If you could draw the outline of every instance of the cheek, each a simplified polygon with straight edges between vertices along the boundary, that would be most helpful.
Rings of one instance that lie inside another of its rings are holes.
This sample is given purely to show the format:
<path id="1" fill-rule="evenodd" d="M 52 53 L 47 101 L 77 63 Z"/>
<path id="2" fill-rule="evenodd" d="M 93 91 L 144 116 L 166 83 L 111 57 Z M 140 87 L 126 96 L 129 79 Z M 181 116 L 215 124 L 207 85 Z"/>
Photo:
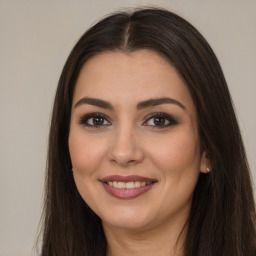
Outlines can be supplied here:
<path id="1" fill-rule="evenodd" d="M 80 194 L 86 203 L 93 209 L 95 208 L 95 204 L 94 199 L 98 193 L 98 192 L 93 184 L 97 183 L 98 178 L 99 178 L 97 170 L 99 170 L 103 160 L 106 150 L 105 144 L 102 139 L 96 139 L 91 136 L 86 136 L 81 132 L 74 132 L 71 130 L 69 137 L 69 148 L 71 160 L 73 167 L 73 173 L 75 182 L 78 190 Z"/>
<path id="2" fill-rule="evenodd" d="M 200 153 L 199 140 L 194 134 L 190 133 L 180 133 L 182 134 L 175 133 L 177 134 L 172 134 L 168 137 L 162 140 L 158 140 L 157 142 L 153 142 L 154 147 L 147 153 L 151 156 L 151 159 L 158 168 L 162 171 L 165 176 L 173 175 L 173 176 L 177 175 L 179 176 L 185 173 L 198 172 L 199 170 L 200 157 Z"/>
<path id="3" fill-rule="evenodd" d="M 95 135 L 85 135 L 83 131 L 76 130 L 75 129 L 70 131 L 69 140 L 69 148 L 71 160 L 74 169 L 73 173 L 75 182 L 78 190 L 80 194 L 86 203 L 93 209 L 95 209 L 95 198 L 99 198 L 98 194 L 99 192 L 94 185 L 98 183 L 99 175 L 98 169 L 99 171 L 104 163 L 104 158 L 106 154 L 107 150 L 107 143 L 104 139 L 99 136 Z"/>
<path id="4" fill-rule="evenodd" d="M 99 139 L 95 139 L 94 136 L 86 136 L 81 133 L 71 131 L 69 137 L 69 147 L 70 155 L 73 167 L 77 171 L 83 176 L 93 175 L 98 168 L 101 163 L 106 151 L 106 144 L 103 140 Z"/>
<path id="5" fill-rule="evenodd" d="M 155 142 L 154 147 L 148 154 L 151 156 L 151 160 L 158 170 L 161 176 L 161 181 L 162 185 L 160 193 L 158 195 L 158 199 L 155 203 L 155 207 L 161 209 L 165 217 L 171 214 L 182 213 L 187 213 L 191 204 L 192 196 L 198 179 L 199 173 L 200 153 L 200 149 L 198 141 L 193 134 L 181 134 L 182 136 L 175 134 L 175 136 L 171 136 L 166 140 Z"/>

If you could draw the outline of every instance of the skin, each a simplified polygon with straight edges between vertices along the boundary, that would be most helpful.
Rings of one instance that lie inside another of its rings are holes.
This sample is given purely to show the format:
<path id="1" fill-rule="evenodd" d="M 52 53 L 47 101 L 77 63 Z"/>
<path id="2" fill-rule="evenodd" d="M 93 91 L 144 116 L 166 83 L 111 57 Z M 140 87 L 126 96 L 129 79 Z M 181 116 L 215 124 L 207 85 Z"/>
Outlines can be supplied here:
<path id="1" fill-rule="evenodd" d="M 182 255 L 182 247 L 186 230 L 181 231 L 188 218 L 194 189 L 200 172 L 206 172 L 209 163 L 205 153 L 200 147 L 197 123 L 197 115 L 193 101 L 184 82 L 176 70 L 164 57 L 150 50 L 139 50 L 131 53 L 117 52 L 104 52 L 95 56 L 86 62 L 79 75 L 74 92 L 69 139 L 69 146 L 73 169 L 74 178 L 79 192 L 85 201 L 97 215 L 101 218 L 108 244 L 107 255 Z M 99 180 L 110 175 L 139 175 L 157 180 L 152 189 L 134 199 L 120 199 L 108 194 Z M 170 97 L 180 103 L 185 107 L 171 103 L 167 103 L 138 109 L 137 104 L 145 100 Z M 108 109 L 86 103 L 81 103 L 76 106 L 77 102 L 85 97 L 100 99 L 111 103 L 113 109 Z M 88 119 L 83 123 L 79 122 L 87 115 L 94 112 L 101 113 L 106 117 L 101 126 L 87 126 L 93 123 L 93 119 Z M 164 125 L 155 124 L 155 118 L 150 119 L 149 115 L 160 112 L 170 115 L 176 119 L 177 123 L 164 119 Z"/>

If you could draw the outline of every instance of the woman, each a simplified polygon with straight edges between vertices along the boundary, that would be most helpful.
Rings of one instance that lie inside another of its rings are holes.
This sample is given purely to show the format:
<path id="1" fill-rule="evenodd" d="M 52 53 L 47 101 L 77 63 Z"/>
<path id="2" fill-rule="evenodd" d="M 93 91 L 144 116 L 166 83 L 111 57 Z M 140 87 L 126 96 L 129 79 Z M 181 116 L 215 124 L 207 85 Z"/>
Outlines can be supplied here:
<path id="1" fill-rule="evenodd" d="M 111 15 L 96 24 L 83 35 L 72 51 L 65 65 L 60 78 L 55 100 L 50 131 L 46 188 L 42 255 L 180 255 L 188 256 L 193 255 L 214 256 L 219 255 L 256 255 L 255 210 L 251 182 L 242 140 L 229 93 L 221 68 L 211 48 L 199 32 L 185 20 L 170 12 L 160 9 L 142 9 L 131 13 L 122 12 Z"/>

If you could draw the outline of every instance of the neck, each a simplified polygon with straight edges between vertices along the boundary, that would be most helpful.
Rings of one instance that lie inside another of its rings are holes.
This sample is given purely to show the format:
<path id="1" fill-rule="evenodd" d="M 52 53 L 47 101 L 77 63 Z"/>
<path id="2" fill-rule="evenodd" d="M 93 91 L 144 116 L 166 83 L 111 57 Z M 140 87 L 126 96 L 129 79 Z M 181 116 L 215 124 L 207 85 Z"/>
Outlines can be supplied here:
<path id="1" fill-rule="evenodd" d="M 113 226 L 103 225 L 107 241 L 107 256 L 125 256 L 129 255 L 138 256 L 170 256 L 183 256 L 183 247 L 186 235 L 186 226 L 184 229 L 184 221 L 182 226 L 176 223 L 162 226 L 163 227 L 158 226 L 155 228 L 134 230 L 130 230 L 114 228 Z"/>

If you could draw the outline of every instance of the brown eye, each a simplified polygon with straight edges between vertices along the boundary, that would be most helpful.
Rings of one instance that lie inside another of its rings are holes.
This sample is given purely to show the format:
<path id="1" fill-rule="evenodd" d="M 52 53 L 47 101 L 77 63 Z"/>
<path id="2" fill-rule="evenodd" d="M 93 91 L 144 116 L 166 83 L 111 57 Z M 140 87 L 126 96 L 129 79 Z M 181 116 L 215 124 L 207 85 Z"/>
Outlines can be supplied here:
<path id="1" fill-rule="evenodd" d="M 150 126 L 156 128 L 164 128 L 172 125 L 176 125 L 178 123 L 176 119 L 168 114 L 164 113 L 154 113 L 150 115 L 149 116 L 145 122 L 142 124 L 145 126 Z"/>
<path id="2" fill-rule="evenodd" d="M 104 118 L 100 117 L 96 117 L 92 118 L 92 121 L 93 125 L 103 125 L 104 123 Z"/>
<path id="3" fill-rule="evenodd" d="M 165 118 L 161 117 L 155 117 L 153 120 L 154 124 L 157 126 L 161 126 L 165 125 L 167 120 Z"/>
<path id="4" fill-rule="evenodd" d="M 79 120 L 79 123 L 86 126 L 94 128 L 94 127 L 98 128 L 96 127 L 108 126 L 112 124 L 110 123 L 105 115 L 98 113 L 93 113 L 85 116 Z"/>

